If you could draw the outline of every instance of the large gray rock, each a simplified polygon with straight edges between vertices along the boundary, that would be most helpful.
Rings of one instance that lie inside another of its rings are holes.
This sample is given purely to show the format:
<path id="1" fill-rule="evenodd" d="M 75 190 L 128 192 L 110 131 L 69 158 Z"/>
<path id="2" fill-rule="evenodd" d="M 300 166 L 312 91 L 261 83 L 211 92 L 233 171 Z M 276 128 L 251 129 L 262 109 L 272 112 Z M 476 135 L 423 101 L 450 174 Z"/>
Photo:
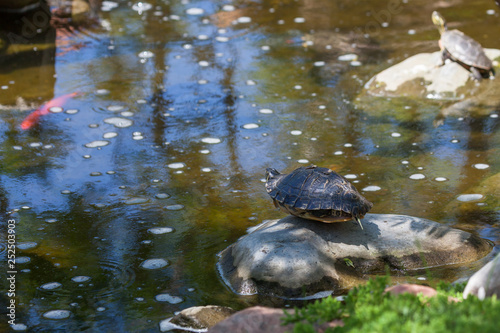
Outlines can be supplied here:
<path id="1" fill-rule="evenodd" d="M 409 216 L 384 214 L 367 214 L 362 221 L 365 230 L 361 230 L 357 224 L 347 222 L 327 224 L 289 216 L 280 220 L 274 220 L 262 223 L 254 230 L 221 252 L 218 267 L 220 273 L 224 280 L 235 293 L 246 295 L 259 293 L 289 298 L 322 296 L 328 291 L 338 292 L 352 287 L 360 282 L 365 273 L 384 273 L 386 268 L 401 270 L 414 269 L 475 261 L 490 252 L 491 246 L 489 242 L 469 233 L 448 227 L 432 221 Z"/>
<path id="2" fill-rule="evenodd" d="M 470 294 L 476 295 L 481 299 L 495 295 L 500 298 L 500 253 L 494 259 L 484 266 L 471 277 L 468 282 L 464 291 L 464 299 Z"/>
<path id="3" fill-rule="evenodd" d="M 440 63 L 441 55 L 440 51 L 432 53 L 423 53 L 417 54 L 381 72 L 370 79 L 365 85 L 366 90 L 369 94 L 377 96 L 406 96 L 436 98 L 447 98 L 454 97 L 458 99 L 464 92 L 458 89 L 463 87 L 471 77 L 471 73 L 455 62 L 448 62 L 443 66 L 436 66 Z M 500 50 L 494 49 L 485 49 L 487 56 L 491 59 L 495 59 L 500 57 Z"/>

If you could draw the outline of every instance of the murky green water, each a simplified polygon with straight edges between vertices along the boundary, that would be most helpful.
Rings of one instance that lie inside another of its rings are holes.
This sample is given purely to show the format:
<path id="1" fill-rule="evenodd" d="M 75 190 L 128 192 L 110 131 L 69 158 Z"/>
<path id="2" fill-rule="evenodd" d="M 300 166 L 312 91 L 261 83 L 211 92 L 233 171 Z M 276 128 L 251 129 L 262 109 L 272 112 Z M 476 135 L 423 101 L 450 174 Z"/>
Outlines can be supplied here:
<path id="1" fill-rule="evenodd" d="M 438 31 L 431 24 L 430 13 L 437 8 L 447 17 L 452 27 L 461 29 L 487 47 L 500 47 L 500 14 L 493 1 L 457 2 L 445 9 L 424 1 L 170 1 L 150 1 L 151 7 L 123 1 L 104 4 L 98 15 L 100 25 L 71 33 L 52 29 L 40 19 L 39 34 L 30 35 L 21 18 L 17 22 L 15 35 L 2 33 L 11 43 L 0 56 L 0 164 L 0 201 L 2 221 L 2 265 L 7 273 L 7 220 L 16 219 L 17 260 L 16 290 L 17 320 L 33 331 L 157 332 L 160 321 L 189 306 L 213 304 L 242 308 L 255 303 L 270 303 L 269 299 L 241 297 L 231 293 L 219 279 L 215 267 L 217 253 L 242 236 L 248 228 L 268 219 L 284 217 L 273 206 L 262 184 L 266 166 L 285 171 L 310 163 L 332 168 L 349 177 L 374 205 L 372 213 L 396 213 L 428 218 L 475 233 L 498 244 L 500 212 L 498 196 L 500 164 L 499 108 L 488 114 L 446 118 L 442 127 L 432 125 L 444 102 L 401 101 L 356 105 L 356 98 L 371 76 L 412 54 L 437 50 Z M 23 132 L 19 124 L 38 104 L 74 91 L 80 94 L 64 103 L 64 112 L 44 115 L 39 126 Z M 468 273 L 470 265 L 434 274 L 452 280 Z M 479 200 L 463 203 L 456 199 L 460 194 L 482 194 Z M 66 319 L 50 320 L 51 310 L 65 310 Z M 148 269 L 149 259 L 163 259 L 164 267 Z M 10 301 L 2 291 L 2 305 Z M 0 327 L 7 327 L 4 315 Z M 2 289 L 9 287 L 3 278 Z"/>

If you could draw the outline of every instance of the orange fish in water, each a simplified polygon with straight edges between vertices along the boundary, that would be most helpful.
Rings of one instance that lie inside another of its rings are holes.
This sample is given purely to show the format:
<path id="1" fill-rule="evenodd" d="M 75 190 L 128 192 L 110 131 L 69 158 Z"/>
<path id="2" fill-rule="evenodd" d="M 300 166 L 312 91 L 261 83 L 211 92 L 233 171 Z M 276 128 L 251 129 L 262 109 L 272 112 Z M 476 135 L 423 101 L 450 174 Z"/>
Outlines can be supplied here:
<path id="1" fill-rule="evenodd" d="M 40 117 L 49 113 L 49 109 L 55 106 L 61 106 L 65 104 L 67 100 L 79 94 L 75 92 L 74 93 L 66 94 L 59 97 L 55 98 L 44 104 L 39 108 L 34 111 L 25 118 L 21 124 L 21 129 L 26 130 L 30 129 L 35 126 L 38 122 Z"/>

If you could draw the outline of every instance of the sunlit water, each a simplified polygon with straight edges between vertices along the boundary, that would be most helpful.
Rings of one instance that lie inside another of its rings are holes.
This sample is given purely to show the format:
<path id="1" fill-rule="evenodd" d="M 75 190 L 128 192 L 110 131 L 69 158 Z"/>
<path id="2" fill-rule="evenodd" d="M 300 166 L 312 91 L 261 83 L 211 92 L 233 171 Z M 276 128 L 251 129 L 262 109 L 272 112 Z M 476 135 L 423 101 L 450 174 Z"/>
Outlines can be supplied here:
<path id="1" fill-rule="evenodd" d="M 475 233 L 496 243 L 500 240 L 498 191 L 500 144 L 498 111 L 482 117 L 448 117 L 440 128 L 432 124 L 443 103 L 416 101 L 394 101 L 390 108 L 358 107 L 355 99 L 371 76 L 412 54 L 437 50 L 438 33 L 430 22 L 430 14 L 436 7 L 431 3 L 403 1 L 392 15 L 386 2 L 318 1 L 250 2 L 174 1 L 124 2 L 103 2 L 98 27 L 57 36 L 57 45 L 46 43 L 3 61 L 0 73 L 0 111 L 1 150 L 0 199 L 2 219 L 17 219 L 17 319 L 33 331 L 158 331 L 160 322 L 186 307 L 211 304 L 242 308 L 256 303 L 273 304 L 267 297 L 242 297 L 232 294 L 216 274 L 217 253 L 244 235 L 247 229 L 267 219 L 284 217 L 274 207 L 263 187 L 264 169 L 270 166 L 285 172 L 302 165 L 315 164 L 331 168 L 348 177 L 374 205 L 371 212 L 404 214 L 427 218 Z M 492 1 L 460 2 L 441 11 L 458 27 L 489 47 L 500 47 L 498 25 L 500 14 Z M 38 127 L 22 132 L 20 122 L 40 103 L 74 91 L 80 94 L 45 116 Z M 450 281 L 467 274 L 478 264 L 433 273 Z M 6 263 L 5 233 L 2 233 L 1 260 Z M 421 279 L 429 275 L 424 271 L 411 273 Z M 37 61 L 43 55 L 56 61 Z"/>

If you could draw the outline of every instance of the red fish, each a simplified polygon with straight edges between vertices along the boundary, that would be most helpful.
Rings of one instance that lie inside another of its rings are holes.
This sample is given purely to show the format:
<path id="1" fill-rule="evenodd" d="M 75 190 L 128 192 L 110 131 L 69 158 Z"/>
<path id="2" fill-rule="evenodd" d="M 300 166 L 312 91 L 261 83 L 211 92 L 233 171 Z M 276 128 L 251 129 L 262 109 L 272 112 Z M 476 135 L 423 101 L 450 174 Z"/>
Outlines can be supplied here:
<path id="1" fill-rule="evenodd" d="M 56 106 L 61 106 L 65 104 L 67 100 L 79 94 L 75 92 L 74 93 L 66 94 L 59 97 L 53 99 L 44 104 L 39 108 L 34 111 L 25 118 L 21 124 L 21 129 L 26 130 L 31 128 L 35 126 L 38 122 L 40 117 L 49 113 L 49 108 Z"/>

